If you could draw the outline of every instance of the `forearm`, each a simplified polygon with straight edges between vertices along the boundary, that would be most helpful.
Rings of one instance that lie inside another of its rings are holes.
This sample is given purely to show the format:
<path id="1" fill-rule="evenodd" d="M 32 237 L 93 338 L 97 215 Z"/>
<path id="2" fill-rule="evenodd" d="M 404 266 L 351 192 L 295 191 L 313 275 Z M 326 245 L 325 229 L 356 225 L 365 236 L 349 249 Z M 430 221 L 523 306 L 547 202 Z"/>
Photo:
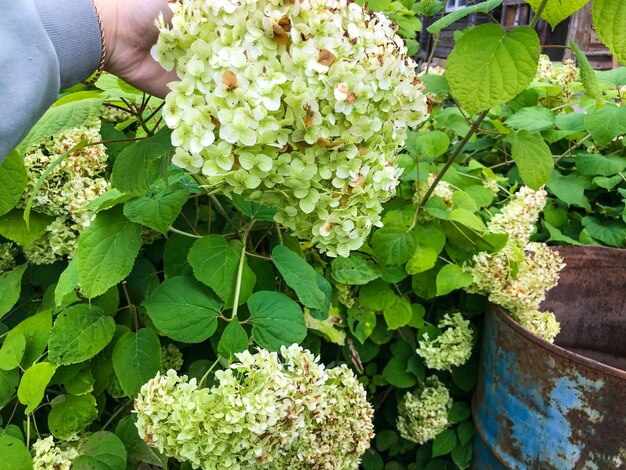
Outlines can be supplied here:
<path id="1" fill-rule="evenodd" d="M 95 13 L 90 0 L 0 0 L 0 103 L 0 160 L 21 141 L 43 113 L 55 100 L 60 89 L 84 80 L 96 69 L 100 60 L 100 33 Z"/>

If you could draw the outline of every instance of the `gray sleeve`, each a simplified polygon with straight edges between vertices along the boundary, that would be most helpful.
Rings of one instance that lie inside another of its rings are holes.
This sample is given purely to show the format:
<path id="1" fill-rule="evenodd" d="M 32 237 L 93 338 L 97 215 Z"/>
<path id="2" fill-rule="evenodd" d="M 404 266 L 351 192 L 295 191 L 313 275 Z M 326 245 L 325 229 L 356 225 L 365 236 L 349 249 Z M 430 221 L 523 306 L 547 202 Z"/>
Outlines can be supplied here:
<path id="1" fill-rule="evenodd" d="M 59 90 L 84 80 L 97 69 L 101 53 L 100 32 L 95 12 L 90 0 L 0 0 L 0 161 L 23 139 L 31 128 L 57 97 Z"/>

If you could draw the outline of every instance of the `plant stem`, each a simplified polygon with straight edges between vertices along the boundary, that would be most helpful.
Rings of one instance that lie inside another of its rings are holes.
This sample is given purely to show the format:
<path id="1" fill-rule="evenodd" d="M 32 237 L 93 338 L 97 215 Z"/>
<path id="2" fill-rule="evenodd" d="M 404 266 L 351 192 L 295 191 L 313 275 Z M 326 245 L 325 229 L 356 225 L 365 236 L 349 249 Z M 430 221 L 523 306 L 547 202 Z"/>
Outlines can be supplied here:
<path id="1" fill-rule="evenodd" d="M 277 222 L 276 225 L 277 234 L 279 241 L 280 245 L 284 245 L 284 239 L 283 241 L 282 231 L 280 226 Z"/>
<path id="2" fill-rule="evenodd" d="M 409 232 L 416 226 L 418 214 L 420 209 L 428 200 L 434 191 L 437 185 L 452 165 L 458 156 L 469 141 L 487 115 L 490 110 L 486 110 L 481 113 L 473 123 L 469 130 L 450 156 L 444 166 L 438 174 L 426 193 L 417 206 L 412 223 L 408 231 Z"/>
<path id="3" fill-rule="evenodd" d="M 542 2 L 532 19 L 529 26 L 533 29 L 536 27 L 547 4 L 548 0 L 542 0 Z"/>
<path id="4" fill-rule="evenodd" d="M 437 46 L 439 42 L 439 32 L 438 32 L 433 36 L 434 40 L 433 44 L 432 49 L 428 57 L 426 66 L 425 71 L 426 75 L 428 72 L 431 64 L 434 57 L 435 51 Z"/>
<path id="5" fill-rule="evenodd" d="M 232 311 L 231 320 L 237 318 L 237 314 L 242 280 L 244 264 L 245 264 L 246 251 L 246 247 L 247 239 L 251 229 L 256 221 L 252 220 L 250 224 L 247 227 L 243 235 L 242 240 L 242 246 L 240 258 L 238 268 L 234 294 Z"/>
<path id="6" fill-rule="evenodd" d="M 222 358 L 219 354 L 217 358 L 214 362 L 203 376 L 199 382 L 198 387 L 198 388 L 202 388 L 211 371 L 212 371 Z"/>
<path id="7" fill-rule="evenodd" d="M 203 238 L 201 235 L 197 235 L 182 231 L 171 226 L 169 227 L 169 231 L 170 231 L 177 234 L 192 238 L 198 239 Z"/>
<path id="8" fill-rule="evenodd" d="M 573 146 L 570 148 L 565 152 L 554 159 L 554 163 L 556 164 L 566 156 L 570 153 L 570 156 L 572 151 L 580 146 L 592 136 L 588 134 L 580 140 Z"/>

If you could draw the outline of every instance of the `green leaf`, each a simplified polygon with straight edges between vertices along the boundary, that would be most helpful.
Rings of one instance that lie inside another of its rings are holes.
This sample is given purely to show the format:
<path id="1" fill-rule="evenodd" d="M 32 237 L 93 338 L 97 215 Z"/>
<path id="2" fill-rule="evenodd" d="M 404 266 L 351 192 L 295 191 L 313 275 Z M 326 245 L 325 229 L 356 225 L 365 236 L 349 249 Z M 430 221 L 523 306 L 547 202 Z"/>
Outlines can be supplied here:
<path id="1" fill-rule="evenodd" d="M 457 439 L 456 434 L 453 429 L 446 429 L 436 436 L 433 442 L 432 457 L 436 457 L 445 455 L 451 452 L 455 447 L 457 443 Z"/>
<path id="2" fill-rule="evenodd" d="M 211 291 L 193 279 L 185 277 L 173 277 L 160 284 L 143 303 L 151 320 L 159 331 L 172 339 L 186 343 L 196 343 L 201 342 L 212 336 L 217 327 L 217 319 L 223 304 Z"/>
<path id="3" fill-rule="evenodd" d="M 56 366 L 47 362 L 41 362 L 35 364 L 27 369 L 24 373 L 20 382 L 18 390 L 18 398 L 21 404 L 27 405 L 24 414 L 30 414 L 41 402 L 43 398 L 45 390 L 56 370 Z"/>
<path id="4" fill-rule="evenodd" d="M 390 330 L 394 330 L 406 325 L 410 322 L 413 316 L 413 311 L 410 302 L 404 298 L 400 297 L 396 297 L 396 301 L 391 305 L 387 307 L 383 310 L 384 317 L 388 327 Z"/>
<path id="5" fill-rule="evenodd" d="M 113 367 L 120 386 L 128 397 L 134 397 L 139 391 L 142 385 L 155 376 L 161 368 L 161 346 L 157 336 L 151 329 L 143 328 L 135 332 L 129 332 L 123 335 L 117 342 L 113 350 L 112 357 Z"/>
<path id="6" fill-rule="evenodd" d="M 250 312 L 250 322 L 253 326 L 252 333 L 253 340 L 260 346 L 273 351 L 279 350 L 281 346 L 301 342 L 305 337 L 307 331 L 302 310 L 298 304 L 283 294 L 269 291 L 261 291 L 253 294 L 249 299 L 247 304 Z"/>
<path id="7" fill-rule="evenodd" d="M 7 371 L 12 370 L 17 368 L 22 360 L 26 347 L 26 337 L 22 334 L 15 334 L 5 339 L 0 350 L 0 369 Z"/>
<path id="8" fill-rule="evenodd" d="M 7 434 L 0 435 L 0 470 L 33 470 L 33 464 L 31 456 L 28 449 L 23 442 L 18 439 Z"/>
<path id="9" fill-rule="evenodd" d="M 125 202 L 133 198 L 133 194 L 126 194 L 115 188 L 111 188 L 104 193 L 87 203 L 83 208 L 88 211 L 98 212 L 109 209 Z"/>
<path id="10" fill-rule="evenodd" d="M 473 283 L 473 278 L 471 274 L 466 272 L 459 266 L 455 264 L 446 264 L 439 272 L 436 279 L 437 291 L 437 295 L 439 296 L 447 294 L 454 290 L 466 287 Z"/>
<path id="11" fill-rule="evenodd" d="M 365 256 L 358 253 L 351 253 L 349 257 L 343 257 L 335 258 L 331 264 L 331 274 L 334 280 L 342 284 L 355 285 L 364 285 L 380 277 L 382 273 L 378 266 Z"/>
<path id="12" fill-rule="evenodd" d="M 581 223 L 593 238 L 607 245 L 619 248 L 623 245 L 626 239 L 626 222 L 615 220 L 601 221 L 592 216 L 582 217 Z"/>
<path id="13" fill-rule="evenodd" d="M 436 158 L 444 154 L 448 149 L 450 145 L 450 140 L 447 134 L 444 132 L 436 130 L 430 130 L 426 132 L 419 133 L 415 143 L 418 157 L 425 157 Z"/>
<path id="14" fill-rule="evenodd" d="M 239 240 L 228 242 L 225 237 L 218 235 L 209 235 L 196 241 L 191 248 L 188 255 L 188 260 L 197 279 L 211 288 L 224 301 L 226 306 L 230 308 L 233 304 L 238 265 L 243 247 Z M 257 277 L 244 260 L 241 288 L 239 299 L 239 304 L 245 303 L 252 293 Z"/>
<path id="15" fill-rule="evenodd" d="M 397 355 L 392 357 L 383 370 L 382 374 L 384 379 L 392 385 L 398 388 L 411 388 L 417 383 L 417 379 L 414 374 L 408 372 L 407 356 L 402 355 Z"/>
<path id="16" fill-rule="evenodd" d="M 93 357 L 111 342 L 116 329 L 115 319 L 107 315 L 98 307 L 85 304 L 77 304 L 66 309 L 58 315 L 54 323 L 49 340 L 49 360 L 53 363 L 60 365 L 74 364 L 85 361 Z"/>
<path id="17" fill-rule="evenodd" d="M 0 370 L 0 407 L 3 407 L 12 400 L 14 394 L 17 388 L 19 380 L 20 375 L 19 370 L 16 369 L 12 370 Z"/>
<path id="18" fill-rule="evenodd" d="M 143 225 L 165 234 L 178 216 L 190 193 L 184 188 L 179 187 L 176 189 L 172 188 L 163 190 L 150 197 L 140 197 L 126 202 L 124 206 L 124 213 L 127 218 L 132 221 Z"/>
<path id="19" fill-rule="evenodd" d="M 388 284 L 381 280 L 376 280 L 362 287 L 359 292 L 359 306 L 375 311 L 381 311 L 389 307 L 395 303 L 397 296 Z"/>
<path id="20" fill-rule="evenodd" d="M 195 241 L 193 238 L 174 234 L 167 239 L 163 255 L 164 273 L 166 279 L 178 276 L 184 276 L 193 277 L 193 271 L 187 259 L 190 250 Z"/>
<path id="21" fill-rule="evenodd" d="M 441 75 L 426 74 L 421 77 L 421 79 L 425 88 L 425 92 L 429 93 L 433 93 L 440 97 L 446 96 L 450 92 L 449 87 L 445 75 Z"/>
<path id="22" fill-rule="evenodd" d="M 248 335 L 237 319 L 238 318 L 233 318 L 228 324 L 224 330 L 220 339 L 217 350 L 218 354 L 230 361 L 236 352 L 238 353 L 248 349 Z"/>
<path id="23" fill-rule="evenodd" d="M 22 321 L 9 332 L 5 341 L 11 341 L 14 335 L 23 336 L 26 340 L 26 346 L 25 351 L 21 360 L 23 367 L 28 367 L 34 363 L 41 355 L 47 346 L 48 340 L 52 326 L 52 314 L 50 310 L 45 310 L 35 314 Z"/>
<path id="24" fill-rule="evenodd" d="M 27 267 L 27 263 L 16 267 L 11 270 L 0 275 L 0 292 L 3 292 L 0 296 L 0 318 L 1 318 L 10 311 L 19 299 L 21 292 L 21 284 L 22 278 Z"/>
<path id="25" fill-rule="evenodd" d="M 284 245 L 277 245 L 272 251 L 271 257 L 276 267 L 289 287 L 293 289 L 301 303 L 310 308 L 324 311 L 326 304 L 326 295 L 319 286 L 317 273 L 307 261 Z"/>
<path id="26" fill-rule="evenodd" d="M 599 83 L 606 85 L 609 85 L 614 88 L 621 86 L 626 86 L 626 67 L 619 67 L 614 69 L 603 71 L 596 71 L 596 75 Z"/>
<path id="27" fill-rule="evenodd" d="M 467 420 L 469 421 L 464 421 L 460 423 L 457 427 L 457 433 L 459 442 L 463 445 L 469 443 L 474 435 L 474 427 L 471 421 Z"/>
<path id="28" fill-rule="evenodd" d="M 586 129 L 597 143 L 602 146 L 610 144 L 612 140 L 626 133 L 626 107 L 622 106 L 618 107 L 612 104 L 607 104 L 606 106 L 586 115 L 584 121 Z"/>
<path id="29" fill-rule="evenodd" d="M 373 235 L 371 241 L 371 245 L 374 252 L 379 263 L 383 265 L 399 265 L 404 263 L 409 260 L 413 253 L 414 249 L 414 241 L 410 234 L 404 229 L 400 227 L 386 226 L 376 231 Z"/>
<path id="30" fill-rule="evenodd" d="M 141 233 L 140 226 L 126 219 L 118 207 L 107 211 L 99 213 L 95 220 L 80 236 L 78 240 L 78 248 L 76 253 L 79 282 L 83 292 L 87 298 L 93 298 L 104 293 L 111 287 L 122 281 L 131 271 L 141 246 Z"/>
<path id="31" fill-rule="evenodd" d="M 451 455 L 453 461 L 457 466 L 458 468 L 463 469 L 469 468 L 469 467 L 472 462 L 473 451 L 473 447 L 471 443 L 464 443 L 466 444 L 457 443 L 456 447 L 452 450 Z"/>
<path id="32" fill-rule="evenodd" d="M 28 246 L 40 238 L 45 234 L 47 228 L 53 220 L 53 218 L 43 214 L 37 213 L 33 213 L 30 218 L 29 225 L 27 225 L 23 218 L 24 212 L 20 209 L 14 209 L 0 219 L 0 235 L 19 244 L 24 247 Z"/>
<path id="33" fill-rule="evenodd" d="M 351 332 L 354 336 L 356 338 L 363 344 L 373 331 L 376 325 L 376 315 L 374 312 L 367 310 L 355 308 L 350 308 L 348 311 L 348 325 Z"/>
<path id="34" fill-rule="evenodd" d="M 58 307 L 62 305 L 64 300 L 69 294 L 73 293 L 78 285 L 78 280 L 77 259 L 73 257 L 66 268 L 61 274 L 55 289 L 55 305 Z"/>
<path id="35" fill-rule="evenodd" d="M 96 419 L 98 412 L 96 400 L 92 394 L 89 393 L 81 395 L 59 395 L 51 401 L 52 406 L 48 418 L 48 426 L 52 434 L 58 439 L 64 440 L 82 431 Z"/>
<path id="36" fill-rule="evenodd" d="M 498 24 L 484 24 L 467 31 L 457 42 L 448 58 L 446 75 L 452 94 L 462 107 L 472 114 L 485 110 L 513 98 L 527 87 L 534 78 L 541 48 L 538 36 L 530 27 L 513 28 L 508 33 Z"/>
<path id="37" fill-rule="evenodd" d="M 594 70 L 584 52 L 582 52 L 577 44 L 572 40 L 570 40 L 570 46 L 576 56 L 581 80 L 587 94 L 595 100 L 598 106 L 601 106 L 604 102 L 603 96 Z"/>
<path id="38" fill-rule="evenodd" d="M 547 221 L 543 220 L 542 223 L 545 228 L 548 232 L 549 236 L 547 242 L 562 243 L 574 245 L 582 245 L 578 241 L 564 234 L 557 228 L 549 224 Z"/>
<path id="39" fill-rule="evenodd" d="M 413 254 L 406 264 L 406 272 L 411 275 L 420 273 L 428 270 L 435 266 L 439 253 L 434 249 L 430 247 L 417 244 Z"/>
<path id="40" fill-rule="evenodd" d="M 448 414 L 448 422 L 455 423 L 463 421 L 469 418 L 471 414 L 470 408 L 467 403 L 463 402 L 455 402 L 451 408 Z"/>
<path id="41" fill-rule="evenodd" d="M 458 10 L 456 10 L 448 14 L 436 21 L 426 29 L 429 33 L 434 34 L 446 28 L 461 19 L 472 14 L 479 12 L 488 12 L 496 8 L 502 4 L 502 0 L 489 0 Z"/>
<path id="42" fill-rule="evenodd" d="M 517 165 L 521 177 L 525 184 L 536 191 L 549 180 L 554 166 L 553 158 L 550 149 L 541 136 L 536 134 L 528 134 L 524 130 L 515 134 L 512 138 L 512 157 Z"/>
<path id="43" fill-rule="evenodd" d="M 346 334 L 344 330 L 336 328 L 337 323 L 341 321 L 341 318 L 336 316 L 328 316 L 328 318 L 324 320 L 319 320 L 313 317 L 307 312 L 305 312 L 305 321 L 306 327 L 310 330 L 314 330 L 325 336 L 325 340 L 342 346 L 345 345 Z"/>
<path id="44" fill-rule="evenodd" d="M 72 470 L 118 470 L 126 468 L 127 452 L 121 440 L 115 434 L 104 431 L 99 431 L 89 436 L 81 450 L 81 454 L 73 461 Z"/>
<path id="45" fill-rule="evenodd" d="M 534 106 L 536 107 L 525 107 L 507 119 L 506 124 L 511 127 L 518 130 L 524 130 L 530 133 L 534 133 L 553 128 L 555 125 L 555 117 L 551 110 L 543 107 Z"/>
<path id="46" fill-rule="evenodd" d="M 590 0 L 569 0 L 565 1 L 561 0 L 548 0 L 540 17 L 544 19 L 550 24 L 553 29 L 562 21 L 583 7 Z M 528 2 L 536 13 L 543 1 L 541 0 L 528 0 Z"/>
<path id="47" fill-rule="evenodd" d="M 157 452 L 148 446 L 138 434 L 136 424 L 136 416 L 127 415 L 123 417 L 116 426 L 115 433 L 123 443 L 128 453 L 128 459 L 130 463 L 134 463 L 143 462 L 158 467 L 163 467 L 163 463 Z"/>
<path id="48" fill-rule="evenodd" d="M 596 33 L 601 40 L 609 49 L 622 65 L 626 64 L 626 6 L 622 0 L 594 0 L 592 3 L 592 18 Z M 579 3 L 583 0 L 577 0 Z"/>
<path id="49" fill-rule="evenodd" d="M 589 201 L 583 192 L 590 187 L 590 178 L 573 173 L 564 176 L 555 170 L 546 185 L 549 191 L 562 201 L 569 205 L 573 205 L 587 209 L 591 209 Z"/>
<path id="50" fill-rule="evenodd" d="M 384 452 L 390 449 L 394 445 L 400 442 L 400 437 L 396 431 L 389 429 L 377 433 L 376 438 L 376 447 L 380 452 Z"/>
<path id="51" fill-rule="evenodd" d="M 478 233 L 483 233 L 487 231 L 487 229 L 482 220 L 482 219 L 473 212 L 466 209 L 455 209 L 450 211 L 448 215 L 448 220 L 450 221 L 457 222 L 473 230 Z"/>
<path id="52" fill-rule="evenodd" d="M 610 176 L 615 175 L 626 170 L 626 159 L 622 156 L 605 156 L 597 154 L 577 154 L 575 158 L 576 169 L 579 174 L 589 176 Z"/>
<path id="53" fill-rule="evenodd" d="M 246 216 L 253 219 L 264 221 L 272 222 L 277 212 L 277 209 L 264 206 L 255 202 L 250 201 L 237 194 L 233 194 L 232 197 L 234 206 Z"/>
<path id="54" fill-rule="evenodd" d="M 159 132 L 155 136 L 135 143 L 125 148 L 116 158 L 111 175 L 111 182 L 114 187 L 125 193 L 143 196 L 150 191 L 151 185 L 160 175 L 160 158 L 169 156 L 172 150 L 169 132 Z"/>
<path id="55" fill-rule="evenodd" d="M 86 122 L 100 115 L 100 108 L 104 100 L 101 98 L 91 98 L 69 102 L 51 107 L 39 120 L 26 137 L 18 146 L 18 152 L 23 153 L 30 146 L 60 133 L 66 130 L 78 127 L 82 125 Z"/>
<path id="56" fill-rule="evenodd" d="M 27 181 L 27 174 L 20 154 L 15 151 L 11 151 L 0 165 L 0 216 L 4 215 L 14 208 L 19 201 L 26 187 Z"/>

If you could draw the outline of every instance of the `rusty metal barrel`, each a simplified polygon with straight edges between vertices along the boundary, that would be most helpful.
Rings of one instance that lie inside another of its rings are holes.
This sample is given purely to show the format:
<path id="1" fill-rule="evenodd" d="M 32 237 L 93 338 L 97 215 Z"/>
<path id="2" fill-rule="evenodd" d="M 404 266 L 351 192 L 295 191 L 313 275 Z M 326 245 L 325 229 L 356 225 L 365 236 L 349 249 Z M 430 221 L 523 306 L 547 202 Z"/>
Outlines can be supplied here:
<path id="1" fill-rule="evenodd" d="M 553 311 L 561 325 L 561 331 L 553 345 L 528 332 L 508 317 L 501 308 L 491 305 L 486 312 L 478 384 L 471 409 L 476 428 L 473 468 L 477 470 L 513 469 L 517 470 L 626 469 L 626 251 L 601 247 L 557 247 L 567 265 L 561 274 L 559 285 L 550 291 L 541 309 Z"/>

